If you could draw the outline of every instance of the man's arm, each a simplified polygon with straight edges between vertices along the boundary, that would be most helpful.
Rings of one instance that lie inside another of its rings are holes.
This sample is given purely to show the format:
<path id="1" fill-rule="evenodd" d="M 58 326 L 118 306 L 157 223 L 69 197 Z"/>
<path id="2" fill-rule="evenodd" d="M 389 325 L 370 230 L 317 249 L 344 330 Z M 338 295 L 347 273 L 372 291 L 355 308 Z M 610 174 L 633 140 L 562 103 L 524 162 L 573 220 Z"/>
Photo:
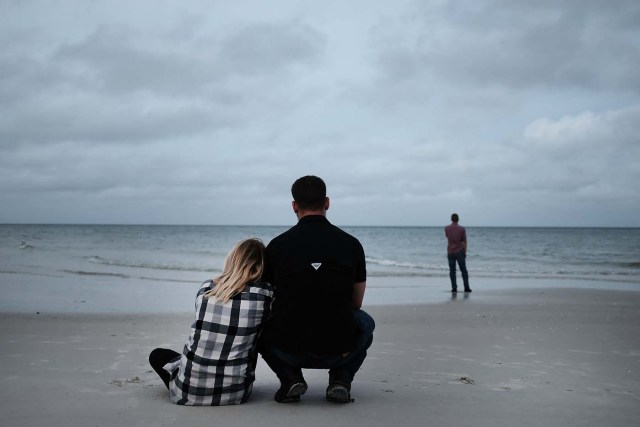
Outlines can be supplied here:
<path id="1" fill-rule="evenodd" d="M 463 228 L 462 239 L 462 244 L 464 249 L 464 253 L 466 257 L 467 251 L 467 242 L 466 229 Z"/>
<path id="2" fill-rule="evenodd" d="M 366 285 L 366 281 L 362 282 L 360 282 L 354 283 L 353 294 L 353 308 L 356 309 L 360 309 L 362 305 L 365 292 Z"/>

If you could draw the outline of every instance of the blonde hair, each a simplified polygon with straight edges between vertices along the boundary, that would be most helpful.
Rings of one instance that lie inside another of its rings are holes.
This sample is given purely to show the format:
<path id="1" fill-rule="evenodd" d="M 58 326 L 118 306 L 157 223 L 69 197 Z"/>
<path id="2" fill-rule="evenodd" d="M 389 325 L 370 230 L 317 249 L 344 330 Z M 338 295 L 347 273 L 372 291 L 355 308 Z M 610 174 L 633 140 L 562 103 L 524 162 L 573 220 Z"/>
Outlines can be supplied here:
<path id="1" fill-rule="evenodd" d="M 264 251 L 265 247 L 261 240 L 256 238 L 251 238 L 238 242 L 226 257 L 222 274 L 213 280 L 215 287 L 204 294 L 205 298 L 215 297 L 219 302 L 223 304 L 227 302 L 236 295 L 242 292 L 247 284 L 253 282 L 258 281 L 262 275 L 264 268 Z"/>

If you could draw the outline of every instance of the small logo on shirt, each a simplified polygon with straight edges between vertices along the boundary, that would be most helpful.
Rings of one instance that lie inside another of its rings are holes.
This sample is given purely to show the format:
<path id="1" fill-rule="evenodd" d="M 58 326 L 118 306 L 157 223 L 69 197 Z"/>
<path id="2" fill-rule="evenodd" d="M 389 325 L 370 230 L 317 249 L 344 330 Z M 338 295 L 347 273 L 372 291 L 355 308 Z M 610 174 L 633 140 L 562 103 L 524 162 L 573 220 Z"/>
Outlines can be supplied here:
<path id="1" fill-rule="evenodd" d="M 311 263 L 311 266 L 317 271 L 320 267 L 323 264 L 319 263 Z"/>

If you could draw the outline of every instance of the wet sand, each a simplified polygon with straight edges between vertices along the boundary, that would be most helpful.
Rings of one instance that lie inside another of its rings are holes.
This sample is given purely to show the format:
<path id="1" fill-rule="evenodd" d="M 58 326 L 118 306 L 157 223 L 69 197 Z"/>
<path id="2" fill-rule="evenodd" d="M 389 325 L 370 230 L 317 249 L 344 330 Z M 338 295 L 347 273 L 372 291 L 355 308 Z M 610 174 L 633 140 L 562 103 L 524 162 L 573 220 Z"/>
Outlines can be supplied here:
<path id="1" fill-rule="evenodd" d="M 310 388 L 299 403 L 284 405 L 272 401 L 279 381 L 260 359 L 253 395 L 247 404 L 228 407 L 180 407 L 169 402 L 165 387 L 147 364 L 148 353 L 157 346 L 181 349 L 188 334 L 193 313 L 98 314 L 0 313 L 0 362 L 2 426 L 163 426 L 167 425 L 318 426 L 334 425 L 399 426 L 431 425 L 480 426 L 636 426 L 640 417 L 640 292 L 590 289 L 554 289 L 550 286 L 536 290 L 477 290 L 469 295 L 438 294 L 438 302 L 418 305 L 365 306 L 377 323 L 373 346 L 353 385 L 354 404 L 332 404 L 324 400 L 327 376 L 325 371 L 304 371 Z"/>

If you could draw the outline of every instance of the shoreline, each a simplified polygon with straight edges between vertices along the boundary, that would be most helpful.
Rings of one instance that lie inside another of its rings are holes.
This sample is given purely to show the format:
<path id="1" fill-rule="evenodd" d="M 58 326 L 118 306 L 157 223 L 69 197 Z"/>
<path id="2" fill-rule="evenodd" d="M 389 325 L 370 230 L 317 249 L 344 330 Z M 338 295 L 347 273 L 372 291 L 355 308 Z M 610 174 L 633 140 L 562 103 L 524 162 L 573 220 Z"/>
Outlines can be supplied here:
<path id="1" fill-rule="evenodd" d="M 371 426 L 408 425 L 509 426 L 568 426 L 599 425 L 636 426 L 640 411 L 640 293 L 635 291 L 547 288 L 476 292 L 428 304 L 396 305 L 368 305 L 364 308 L 375 318 L 377 326 L 368 357 L 352 386 L 353 404 L 337 405 L 325 401 L 326 372 L 304 370 L 310 389 L 299 404 L 277 404 L 272 400 L 279 381 L 260 358 L 253 393 L 248 403 L 238 406 L 201 408 L 180 407 L 169 402 L 167 390 L 146 362 L 149 352 L 157 346 L 180 350 L 187 337 L 194 313 L 66 313 L 60 314 L 0 313 L 0 377 L 3 383 L 0 407 L 3 411 L 3 426 L 72 426 L 173 425 L 183 423 L 196 426 L 223 423 L 262 426 L 326 425 L 333 423 L 362 423 Z"/>
<path id="2" fill-rule="evenodd" d="M 0 313 L 104 313 L 130 314 L 135 313 L 189 313 L 193 311 L 195 296 L 201 282 L 181 283 L 160 280 L 156 281 L 115 280 L 111 277 L 96 277 L 89 279 L 85 277 L 47 277 L 37 281 L 29 275 L 7 275 L 3 277 L 3 297 L 0 301 Z M 374 276 L 368 278 L 364 304 L 370 306 L 444 303 L 451 299 L 449 278 L 401 277 L 386 277 Z M 600 279 L 596 280 L 560 279 L 556 280 L 536 279 L 488 278 L 470 276 L 474 300 L 492 299 L 506 292 L 521 290 L 537 291 L 551 289 L 571 289 L 640 292 L 640 283 Z M 462 292 L 457 297 L 464 297 Z"/>

